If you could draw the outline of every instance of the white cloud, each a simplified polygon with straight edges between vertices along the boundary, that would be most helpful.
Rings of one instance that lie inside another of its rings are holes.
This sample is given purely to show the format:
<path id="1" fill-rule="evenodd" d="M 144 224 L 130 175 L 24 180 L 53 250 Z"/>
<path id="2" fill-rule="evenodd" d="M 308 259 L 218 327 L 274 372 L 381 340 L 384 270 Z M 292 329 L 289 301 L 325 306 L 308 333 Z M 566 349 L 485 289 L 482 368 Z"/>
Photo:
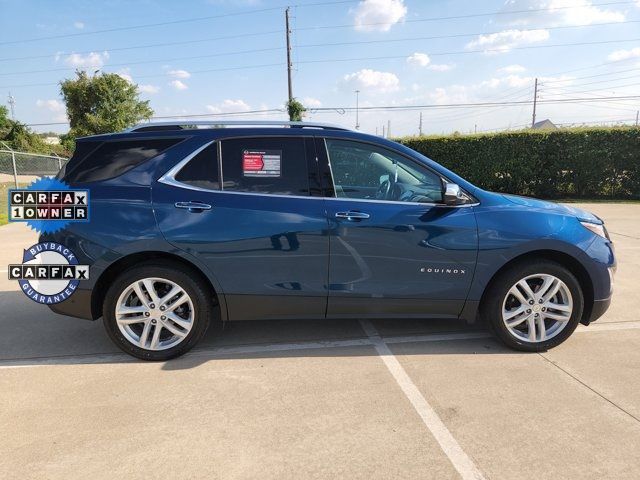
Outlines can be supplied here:
<path id="1" fill-rule="evenodd" d="M 302 100 L 303 105 L 307 108 L 317 108 L 322 106 L 322 102 L 318 99 L 311 97 L 304 97 Z"/>
<path id="2" fill-rule="evenodd" d="M 454 68 L 454 64 L 432 64 L 431 60 L 427 54 L 418 52 L 415 52 L 406 59 L 407 63 L 413 66 L 422 67 L 426 67 L 431 70 L 441 72 L 448 71 Z"/>
<path id="3" fill-rule="evenodd" d="M 65 111 L 65 105 L 61 101 L 54 99 L 50 99 L 44 100 L 38 99 L 36 102 L 36 106 L 40 108 L 45 108 L 52 112 L 58 112 Z"/>
<path id="4" fill-rule="evenodd" d="M 491 34 L 480 35 L 466 45 L 466 49 L 484 49 L 486 53 L 505 53 L 516 47 L 544 41 L 548 39 L 550 35 L 548 30 L 541 29 L 533 30 L 519 30 L 513 29 Z"/>
<path id="5" fill-rule="evenodd" d="M 511 74 L 501 77 L 496 77 L 480 82 L 472 87 L 477 90 L 487 89 L 494 90 L 500 88 L 516 88 L 529 86 L 533 89 L 535 78 L 531 76 L 522 76 L 515 74 Z M 573 77 L 563 75 L 556 77 L 538 77 L 539 82 L 548 82 L 555 87 L 560 87 L 569 85 L 573 82 Z"/>
<path id="6" fill-rule="evenodd" d="M 424 67 L 430 64 L 431 61 L 428 55 L 424 53 L 415 52 L 406 59 L 407 63 L 411 65 L 416 66 Z"/>
<path id="7" fill-rule="evenodd" d="M 84 29 L 85 25 L 84 23 L 80 21 L 77 21 L 73 24 L 75 28 L 80 29 Z"/>
<path id="8" fill-rule="evenodd" d="M 437 88 L 430 92 L 428 96 L 433 103 L 439 104 L 464 103 L 469 101 L 467 87 L 460 85 L 454 85 L 447 88 Z"/>
<path id="9" fill-rule="evenodd" d="M 456 66 L 453 64 L 432 64 L 428 66 L 428 69 L 441 72 L 452 70 Z"/>
<path id="10" fill-rule="evenodd" d="M 343 85 L 353 89 L 357 89 L 377 91 L 381 93 L 397 91 L 399 88 L 399 80 L 397 76 L 390 72 L 383 72 L 370 69 L 363 69 L 356 72 L 345 75 L 342 80 Z"/>
<path id="11" fill-rule="evenodd" d="M 498 72 L 503 73 L 519 73 L 523 72 L 527 69 L 526 68 L 520 65 L 516 64 L 512 64 L 498 69 Z"/>
<path id="12" fill-rule="evenodd" d="M 522 25 L 543 24 L 552 26 L 567 25 L 588 25 L 594 23 L 623 22 L 625 18 L 624 13 L 594 5 L 591 0 L 507 0 L 502 10 L 503 12 L 516 11 L 520 12 L 530 10 L 530 12 L 505 16 L 506 23 L 510 25 Z"/>
<path id="13" fill-rule="evenodd" d="M 215 105 L 206 105 L 206 108 L 209 112 L 218 114 L 219 113 L 245 112 L 251 110 L 251 106 L 241 99 L 226 99 L 219 104 Z"/>
<path id="14" fill-rule="evenodd" d="M 640 47 L 636 47 L 628 50 L 620 49 L 622 50 L 617 50 L 613 52 L 607 57 L 609 61 L 618 61 L 627 60 L 627 59 L 640 57 Z"/>
<path id="15" fill-rule="evenodd" d="M 69 66 L 80 69 L 98 69 L 102 67 L 109 58 L 108 50 L 103 52 L 91 52 L 85 55 L 73 53 L 66 57 L 63 61 Z M 56 59 L 60 58 L 58 54 Z"/>
<path id="16" fill-rule="evenodd" d="M 187 71 L 178 69 L 180 70 L 172 70 L 167 73 L 174 78 L 181 79 L 187 79 L 191 77 L 191 73 Z"/>
<path id="17" fill-rule="evenodd" d="M 130 72 L 130 68 L 124 68 L 116 72 L 116 74 L 130 83 L 134 83 L 133 79 L 129 72 Z"/>
<path id="18" fill-rule="evenodd" d="M 155 94 L 159 92 L 160 91 L 160 87 L 155 85 L 148 84 L 144 84 L 142 85 L 138 85 L 138 90 L 143 93 L 151 94 Z"/>
<path id="19" fill-rule="evenodd" d="M 170 82 L 169 81 L 169 85 L 179 91 L 188 89 L 188 87 L 186 84 L 179 80 L 174 80 Z"/>
<path id="20" fill-rule="evenodd" d="M 63 102 L 56 99 L 50 99 L 44 100 L 38 99 L 36 102 L 36 106 L 47 110 L 53 114 L 52 119 L 57 122 L 64 122 L 68 120 L 66 114 L 66 108 Z"/>
<path id="21" fill-rule="evenodd" d="M 404 4 L 404 0 L 362 0 L 352 11 L 354 15 L 354 25 L 356 30 L 365 31 L 389 31 L 392 26 L 404 19 L 407 13 L 407 8 Z"/>

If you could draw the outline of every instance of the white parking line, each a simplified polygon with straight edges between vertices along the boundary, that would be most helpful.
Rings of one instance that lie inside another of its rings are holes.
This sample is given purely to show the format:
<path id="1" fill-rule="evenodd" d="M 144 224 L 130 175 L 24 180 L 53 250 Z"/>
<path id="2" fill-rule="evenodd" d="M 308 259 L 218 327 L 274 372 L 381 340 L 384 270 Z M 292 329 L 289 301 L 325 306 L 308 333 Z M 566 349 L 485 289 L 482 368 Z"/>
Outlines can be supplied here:
<path id="1" fill-rule="evenodd" d="M 368 320 L 361 320 L 360 323 L 386 366 L 412 405 L 449 459 L 453 466 L 464 480 L 478 480 L 485 478 L 471 459 L 463 450 L 431 406 L 420 392 L 404 369 L 375 328 Z"/>

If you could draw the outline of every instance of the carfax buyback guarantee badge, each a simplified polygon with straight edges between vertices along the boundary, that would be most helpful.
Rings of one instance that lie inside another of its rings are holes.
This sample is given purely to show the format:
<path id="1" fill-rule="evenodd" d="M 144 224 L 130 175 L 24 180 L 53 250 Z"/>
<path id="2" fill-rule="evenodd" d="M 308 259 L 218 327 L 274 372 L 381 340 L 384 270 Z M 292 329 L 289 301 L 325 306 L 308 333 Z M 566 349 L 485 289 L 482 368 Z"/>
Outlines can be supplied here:
<path id="1" fill-rule="evenodd" d="M 9 280 L 18 280 L 22 291 L 33 301 L 44 304 L 55 304 L 65 300 L 74 293 L 78 286 L 80 280 L 87 280 L 89 276 L 89 265 L 80 265 L 74 253 L 66 246 L 53 242 L 43 242 L 32 246 L 24 251 L 22 264 L 13 264 L 8 266 Z"/>

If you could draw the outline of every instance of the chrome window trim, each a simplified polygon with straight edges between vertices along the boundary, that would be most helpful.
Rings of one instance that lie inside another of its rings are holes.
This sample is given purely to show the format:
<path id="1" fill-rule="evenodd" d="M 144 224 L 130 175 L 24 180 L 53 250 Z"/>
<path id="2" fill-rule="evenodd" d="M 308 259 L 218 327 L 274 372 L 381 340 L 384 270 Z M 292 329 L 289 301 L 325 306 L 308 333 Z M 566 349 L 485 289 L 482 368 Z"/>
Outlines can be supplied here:
<path id="1" fill-rule="evenodd" d="M 158 182 L 179 188 L 204 192 L 267 197 L 318 200 L 326 200 L 356 202 L 376 203 L 383 204 L 431 207 L 461 208 L 479 206 L 479 202 L 471 203 L 460 205 L 446 205 L 441 203 L 431 202 L 409 202 L 388 200 L 366 199 L 362 199 L 346 197 L 325 197 L 276 194 L 232 191 L 230 190 L 224 190 L 222 182 L 223 177 L 222 170 L 222 138 L 205 143 L 183 159 L 159 178 Z M 194 186 L 178 181 L 174 178 L 185 165 L 202 151 L 217 141 L 218 157 L 219 179 L 220 189 L 210 189 Z M 328 161 L 333 183 L 333 174 L 328 156 L 328 150 L 326 144 L 326 138 L 322 137 L 325 147 Z M 246 137 L 228 137 L 230 138 L 244 138 Z"/>
<path id="2" fill-rule="evenodd" d="M 334 195 L 336 194 L 335 185 L 328 148 L 326 143 L 327 139 L 340 140 L 374 146 L 383 150 L 387 150 L 395 154 L 408 160 L 409 162 L 425 168 L 433 174 L 438 176 L 447 183 L 455 183 L 440 173 L 434 170 L 430 167 L 406 154 L 393 149 L 386 146 L 382 146 L 374 142 L 367 140 L 349 138 L 333 136 L 327 133 L 322 135 L 322 138 L 324 142 L 326 158 L 331 172 Z M 462 205 L 450 206 L 433 202 L 429 203 L 411 202 L 384 201 L 382 202 L 399 203 L 426 204 L 441 205 L 449 207 L 477 206 L 481 203 L 465 189 L 462 186 L 461 189 L 468 198 L 471 203 Z M 329 199 L 335 197 L 325 197 Z M 351 200 L 356 200 L 358 199 L 351 198 Z M 363 202 L 368 200 L 362 199 Z"/>
<path id="3" fill-rule="evenodd" d="M 224 190 L 224 175 L 223 171 L 222 152 L 222 141 L 220 140 L 218 141 L 217 142 L 217 149 L 218 163 L 219 175 L 218 173 L 219 178 L 219 182 L 220 190 Z"/>
<path id="4" fill-rule="evenodd" d="M 290 195 L 234 191 L 205 189 L 183 184 L 178 182 L 168 184 L 178 187 L 208 192 L 217 194 L 267 197 L 289 199 L 315 200 L 332 201 L 364 202 L 371 203 L 392 204 L 410 206 L 419 206 L 431 208 L 436 207 L 457 208 L 477 206 L 480 203 L 457 205 L 448 205 L 435 203 L 419 202 L 388 201 L 386 200 L 360 199 L 341 197 L 328 197 L 308 196 Z"/>

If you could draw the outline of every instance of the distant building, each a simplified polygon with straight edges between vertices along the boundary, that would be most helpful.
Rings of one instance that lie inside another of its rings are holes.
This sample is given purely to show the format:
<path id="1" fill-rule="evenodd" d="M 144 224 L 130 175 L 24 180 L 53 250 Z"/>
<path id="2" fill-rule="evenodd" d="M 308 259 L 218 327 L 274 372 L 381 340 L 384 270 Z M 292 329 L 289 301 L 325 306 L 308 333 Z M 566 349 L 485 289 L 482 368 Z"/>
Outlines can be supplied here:
<path id="1" fill-rule="evenodd" d="M 60 143 L 60 138 L 56 136 L 48 136 L 43 138 L 44 143 L 51 145 L 59 145 Z"/>
<path id="2" fill-rule="evenodd" d="M 555 130 L 559 128 L 552 122 L 548 119 L 547 119 L 540 121 L 533 124 L 532 129 L 537 130 Z"/>

